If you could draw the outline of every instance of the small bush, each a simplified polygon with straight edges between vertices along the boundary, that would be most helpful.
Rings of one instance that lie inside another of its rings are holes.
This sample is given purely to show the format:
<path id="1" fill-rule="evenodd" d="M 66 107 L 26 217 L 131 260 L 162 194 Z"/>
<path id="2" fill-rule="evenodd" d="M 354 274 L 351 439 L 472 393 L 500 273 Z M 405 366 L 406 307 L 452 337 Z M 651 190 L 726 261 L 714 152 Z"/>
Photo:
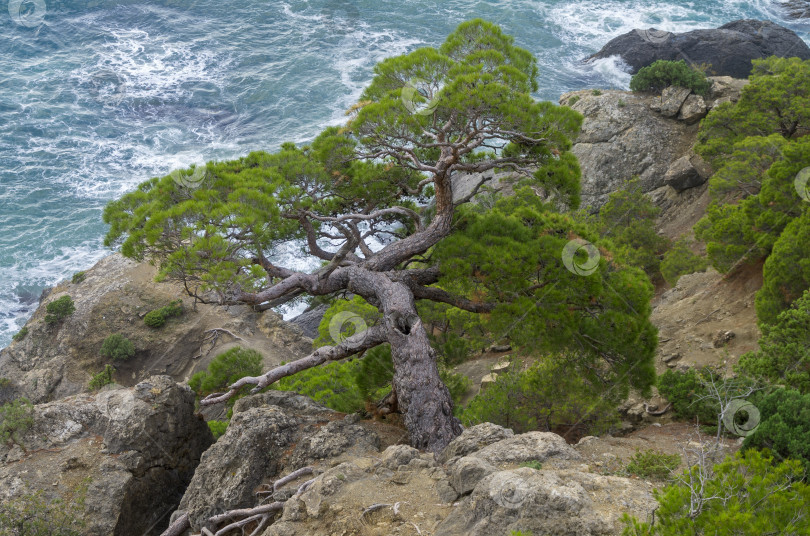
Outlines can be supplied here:
<path id="1" fill-rule="evenodd" d="M 660 212 L 660 208 L 656 207 L 649 196 L 643 193 L 639 179 L 635 176 L 620 189 L 610 194 L 607 203 L 600 209 L 597 222 L 600 235 L 608 241 L 608 248 L 621 262 L 643 269 L 652 280 L 659 273 L 660 257 L 667 249 L 670 244 L 668 239 L 659 235 L 656 230 L 656 219 Z"/>
<path id="2" fill-rule="evenodd" d="M 27 335 L 29 331 L 27 327 L 23 327 L 22 329 L 15 334 L 12 338 L 14 341 L 18 342 L 24 339 Z"/>
<path id="3" fill-rule="evenodd" d="M 676 454 L 670 455 L 650 449 L 643 452 L 638 451 L 631 458 L 627 467 L 627 472 L 645 478 L 667 479 L 680 464 L 681 460 L 680 456 Z"/>
<path id="4" fill-rule="evenodd" d="M 12 441 L 22 446 L 20 435 L 30 428 L 34 421 L 33 414 L 33 406 L 27 398 L 20 398 L 0 406 L 0 444 Z"/>
<path id="5" fill-rule="evenodd" d="M 176 317 L 183 314 L 183 308 L 181 299 L 172 302 L 167 306 L 151 311 L 144 316 L 144 323 L 148 326 L 156 329 L 164 326 L 169 318 Z"/>
<path id="6" fill-rule="evenodd" d="M 762 337 L 759 341 L 759 350 L 745 354 L 740 359 L 738 368 L 742 372 L 757 377 L 761 377 L 773 383 L 784 385 L 805 394 L 810 392 L 810 289 L 795 302 L 791 308 L 780 313 L 775 324 L 762 324 Z"/>
<path id="7" fill-rule="evenodd" d="M 66 295 L 49 303 L 46 307 L 46 312 L 45 321 L 50 324 L 59 323 L 75 312 L 75 305 L 70 295 Z"/>
<path id="8" fill-rule="evenodd" d="M 88 385 L 89 389 L 93 390 L 97 390 L 107 385 L 114 383 L 113 376 L 115 368 L 107 363 L 102 371 L 92 377 Z"/>
<path id="9" fill-rule="evenodd" d="M 658 60 L 652 64 L 639 70 L 631 79 L 630 86 L 631 91 L 654 91 L 659 92 L 670 86 L 676 86 L 686 88 L 700 95 L 705 95 L 711 87 L 711 83 L 702 72 L 693 69 L 682 60 L 676 61 Z"/>
<path id="10" fill-rule="evenodd" d="M 80 272 L 77 272 L 73 275 L 71 280 L 73 284 L 79 284 L 83 282 L 86 278 L 86 272 L 82 271 L 78 271 Z"/>
<path id="11" fill-rule="evenodd" d="M 716 425 L 719 411 L 718 405 L 713 401 L 705 397 L 708 393 L 701 381 L 712 377 L 719 380 L 719 376 L 709 369 L 705 368 L 698 371 L 691 369 L 686 372 L 668 370 L 658 378 L 658 387 L 660 394 L 672 403 L 672 408 L 676 416 L 682 419 L 691 420 L 697 418 L 701 424 Z"/>
<path id="12" fill-rule="evenodd" d="M 760 412 L 760 425 L 744 439 L 743 449 L 758 448 L 767 448 L 783 458 L 791 458 L 803 462 L 809 475 L 810 473 L 810 394 L 802 394 L 794 390 L 778 389 L 769 394 L 761 394 L 752 398 L 752 402 Z"/>
<path id="13" fill-rule="evenodd" d="M 695 254 L 690 250 L 685 241 L 681 240 L 674 244 L 671 250 L 665 253 L 662 261 L 660 267 L 661 274 L 669 285 L 674 287 L 677 283 L 681 276 L 701 271 L 705 271 L 708 266 L 708 260 Z"/>
<path id="14" fill-rule="evenodd" d="M 87 485 L 85 484 L 74 489 L 61 499 L 46 499 L 42 490 L 0 501 L 0 535 L 5 536 L 81 536 L 84 532 L 85 523 L 81 518 L 84 511 Z"/>
<path id="15" fill-rule="evenodd" d="M 256 351 L 236 347 L 216 356 L 209 365 L 206 371 L 200 371 L 193 375 L 189 381 L 189 386 L 201 397 L 223 390 L 231 384 L 245 376 L 256 376 L 262 373 L 262 356 Z"/>
<path id="16" fill-rule="evenodd" d="M 581 98 L 580 96 L 576 95 L 572 97 L 571 97 L 566 105 L 570 107 L 577 103 Z"/>
<path id="17" fill-rule="evenodd" d="M 578 434 L 600 433 L 609 430 L 618 417 L 614 401 L 600 395 L 601 391 L 569 365 L 565 357 L 552 356 L 545 358 L 522 373 L 516 366 L 506 373 L 499 374 L 495 382 L 484 391 L 471 400 L 460 416 L 462 422 L 466 427 L 485 422 L 490 422 L 513 429 L 517 434 L 535 430 L 567 433 L 573 430 Z"/>
<path id="18" fill-rule="evenodd" d="M 592 89 L 592 95 L 596 96 L 600 96 L 602 95 L 602 91 L 598 89 L 594 89 L 593 91 Z"/>
<path id="19" fill-rule="evenodd" d="M 212 420 L 207 422 L 208 425 L 215 439 L 217 439 L 223 435 L 226 431 L 229 421 L 220 421 Z"/>
<path id="20" fill-rule="evenodd" d="M 660 491 L 655 489 L 653 493 L 658 503 L 654 525 L 639 521 L 625 514 L 622 519 L 625 524 L 623 536 L 653 536 L 712 535 L 761 536 L 767 534 L 793 535 L 810 534 L 810 518 L 807 514 L 807 506 L 810 502 L 810 486 L 802 482 L 803 472 L 801 464 L 791 459 L 778 463 L 769 453 L 750 450 L 743 453 L 739 452 L 713 467 L 702 468 L 696 465 L 686 470 L 673 484 Z M 691 481 L 704 483 L 692 490 L 685 484 Z"/>
<path id="21" fill-rule="evenodd" d="M 133 343 L 122 335 L 117 333 L 109 336 L 103 341 L 100 351 L 101 355 L 116 361 L 121 360 L 126 360 L 132 358 L 136 352 Z"/>

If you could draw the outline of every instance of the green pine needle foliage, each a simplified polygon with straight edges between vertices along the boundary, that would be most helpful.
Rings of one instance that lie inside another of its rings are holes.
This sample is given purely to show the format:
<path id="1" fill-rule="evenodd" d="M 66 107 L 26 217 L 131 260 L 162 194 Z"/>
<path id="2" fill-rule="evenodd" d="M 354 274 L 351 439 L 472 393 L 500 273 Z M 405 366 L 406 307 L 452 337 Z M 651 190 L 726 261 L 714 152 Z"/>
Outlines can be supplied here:
<path id="1" fill-rule="evenodd" d="M 508 372 L 499 374 L 496 380 L 484 391 L 471 400 L 460 416 L 462 422 L 466 427 L 485 422 L 490 422 L 513 429 L 517 434 L 535 430 L 565 433 L 571 431 L 578 435 L 590 435 L 604 433 L 619 421 L 615 400 L 603 394 L 597 377 L 585 378 L 570 365 L 571 357 L 551 356 L 542 359 L 523 372 L 515 362 Z"/>
<path id="2" fill-rule="evenodd" d="M 107 385 L 114 384 L 113 376 L 116 369 L 107 363 L 102 371 L 92 376 L 92 377 L 87 387 L 91 390 L 98 390 Z"/>
<path id="3" fill-rule="evenodd" d="M 677 283 L 681 276 L 701 271 L 705 271 L 708 266 L 708 260 L 700 256 L 693 253 L 685 240 L 678 240 L 670 250 L 665 253 L 660 266 L 661 273 L 665 280 L 670 286 L 674 287 Z"/>
<path id="4" fill-rule="evenodd" d="M 756 377 L 760 377 L 772 383 L 784 385 L 805 394 L 810 393 L 810 290 L 806 290 L 801 298 L 796 301 L 792 306 L 779 314 L 775 323 L 762 325 L 762 335 L 759 341 L 759 350 L 745 354 L 740 359 L 738 367 L 741 372 Z"/>
<path id="5" fill-rule="evenodd" d="M 795 390 L 783 389 L 777 389 L 770 393 L 752 397 L 752 402 L 760 412 L 760 422 L 753 432 L 746 436 L 743 445 L 743 449 L 758 448 L 767 448 L 783 459 L 788 458 L 798 460 L 803 463 L 808 474 L 810 474 L 810 394 L 802 394 Z"/>
<path id="6" fill-rule="evenodd" d="M 22 446 L 21 435 L 33 425 L 34 421 L 34 415 L 33 406 L 27 398 L 20 398 L 13 401 L 0 405 L 0 444 L 4 444 L 8 442 L 13 442 Z"/>
<path id="7" fill-rule="evenodd" d="M 698 465 L 687 469 L 676 483 L 653 492 L 659 504 L 656 512 L 654 525 L 640 521 L 625 514 L 623 536 L 761 536 L 767 534 L 794 535 L 810 534 L 810 514 L 807 507 L 810 502 L 810 487 L 803 480 L 804 472 L 801 463 L 794 460 L 781 461 L 767 452 L 748 450 L 728 457 L 722 462 L 709 469 L 705 485 L 694 495 L 684 483 L 692 479 L 698 481 Z"/>
<path id="8" fill-rule="evenodd" d="M 225 390 L 230 385 L 245 376 L 259 376 L 262 371 L 262 356 L 254 350 L 244 349 L 240 347 L 235 347 L 216 356 L 208 366 L 206 370 L 195 373 L 188 382 L 190 387 L 201 397 Z"/>
<path id="9" fill-rule="evenodd" d="M 51 324 L 60 323 L 75 312 L 75 305 L 70 295 L 65 295 L 47 304 L 46 309 L 45 322 Z"/>
<path id="10" fill-rule="evenodd" d="M 664 60 L 658 60 L 648 66 L 642 68 L 631 78 L 630 87 L 631 91 L 651 91 L 660 92 L 671 85 L 691 89 L 695 94 L 705 95 L 711 87 L 711 83 L 707 78 L 704 73 L 692 68 L 683 60 L 674 61 Z"/>
<path id="11" fill-rule="evenodd" d="M 103 342 L 100 351 L 101 356 L 117 361 L 121 361 L 130 359 L 135 355 L 136 351 L 133 343 L 122 335 L 117 333 L 109 335 Z"/>
<path id="12" fill-rule="evenodd" d="M 800 195 L 795 183 L 800 171 L 810 166 L 810 101 L 810 60 L 771 58 L 753 61 L 754 68 L 738 102 L 723 104 L 715 108 L 701 123 L 696 149 L 717 171 L 708 184 L 714 199 L 703 219 L 695 227 L 696 236 L 707 244 L 708 257 L 715 268 L 724 273 L 741 265 L 767 259 L 763 287 L 757 297 L 757 311 L 760 327 L 775 322 L 779 313 L 784 310 L 810 286 L 810 269 L 807 264 L 808 203 Z"/>

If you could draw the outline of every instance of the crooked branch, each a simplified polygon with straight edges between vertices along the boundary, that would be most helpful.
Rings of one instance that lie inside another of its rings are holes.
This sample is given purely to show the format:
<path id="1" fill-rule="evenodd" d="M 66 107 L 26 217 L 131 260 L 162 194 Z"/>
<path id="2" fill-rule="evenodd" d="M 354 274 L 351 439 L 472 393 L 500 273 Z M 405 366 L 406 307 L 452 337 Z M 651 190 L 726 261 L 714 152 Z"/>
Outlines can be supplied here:
<path id="1" fill-rule="evenodd" d="M 309 355 L 305 357 L 273 369 L 260 376 L 252 377 L 244 377 L 231 385 L 226 393 L 214 393 L 201 400 L 200 405 L 210 405 L 226 401 L 233 397 L 239 389 L 246 385 L 255 385 L 250 393 L 255 393 L 262 389 L 283 378 L 330 361 L 340 360 L 360 352 L 377 346 L 386 342 L 385 329 L 381 326 L 376 326 L 351 336 L 334 346 L 326 346 L 319 348 Z"/>

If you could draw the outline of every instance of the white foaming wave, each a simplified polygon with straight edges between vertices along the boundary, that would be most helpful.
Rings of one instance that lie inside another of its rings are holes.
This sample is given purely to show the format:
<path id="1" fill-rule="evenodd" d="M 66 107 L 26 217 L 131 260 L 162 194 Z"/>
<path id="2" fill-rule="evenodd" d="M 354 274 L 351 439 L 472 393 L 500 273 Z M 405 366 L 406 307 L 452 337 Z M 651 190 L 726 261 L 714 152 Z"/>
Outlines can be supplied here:
<path id="1" fill-rule="evenodd" d="M 641 1 L 601 1 L 587 0 L 576 2 L 565 2 L 546 8 L 545 13 L 546 17 L 559 28 L 561 39 L 594 50 L 601 48 L 608 40 L 634 29 L 654 27 L 660 30 L 682 32 L 708 26 L 705 11 L 701 11 L 692 4 L 688 5 L 673 3 L 653 3 Z"/>
<path id="2" fill-rule="evenodd" d="M 337 70 L 342 84 L 348 92 L 337 101 L 333 109 L 333 114 L 328 123 L 330 126 L 346 123 L 345 111 L 358 100 L 364 89 L 371 81 L 372 66 L 387 58 L 405 54 L 424 44 L 422 40 L 404 36 L 393 30 L 385 31 L 373 31 L 362 22 L 358 27 L 345 36 L 335 54 L 333 64 Z"/>
<path id="3" fill-rule="evenodd" d="M 584 66 L 599 74 L 601 78 L 607 82 L 611 88 L 629 89 L 630 81 L 632 77 L 630 73 L 630 67 L 618 54 L 607 58 L 598 59 L 588 63 Z"/>
<path id="4" fill-rule="evenodd" d="M 9 343 L 12 337 L 24 324 L 38 306 L 38 302 L 30 303 L 22 303 L 17 294 L 20 288 L 47 288 L 55 285 L 59 282 L 69 278 L 78 271 L 88 269 L 102 258 L 110 254 L 109 250 L 103 248 L 100 240 L 86 241 L 79 246 L 46 251 L 52 257 L 44 263 L 39 253 L 34 257 L 22 252 L 14 256 L 17 262 L 10 269 L 0 269 L 0 349 Z"/>

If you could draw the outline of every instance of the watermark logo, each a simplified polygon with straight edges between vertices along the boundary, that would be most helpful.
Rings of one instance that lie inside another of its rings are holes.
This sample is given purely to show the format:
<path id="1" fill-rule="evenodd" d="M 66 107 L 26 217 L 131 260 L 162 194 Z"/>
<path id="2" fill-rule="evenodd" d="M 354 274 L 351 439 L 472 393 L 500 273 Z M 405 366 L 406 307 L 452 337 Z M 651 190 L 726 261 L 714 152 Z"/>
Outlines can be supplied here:
<path id="1" fill-rule="evenodd" d="M 126 89 L 125 81 L 121 77 L 111 70 L 103 69 L 94 73 L 90 78 L 89 82 L 91 93 L 106 106 L 118 106 L 125 97 Z"/>
<path id="2" fill-rule="evenodd" d="M 408 81 L 401 91 L 401 99 L 406 108 L 413 114 L 420 115 L 431 115 L 436 109 L 438 105 L 438 96 L 430 100 L 420 91 L 420 88 L 428 88 L 429 82 L 419 78 L 415 78 Z"/>
<path id="3" fill-rule="evenodd" d="M 124 425 L 130 418 L 137 405 L 137 401 L 133 392 L 131 389 L 117 389 L 113 390 L 102 391 L 96 398 L 96 403 L 100 412 L 107 420 L 107 424 L 104 436 L 109 431 L 115 430 L 119 427 Z"/>
<path id="4" fill-rule="evenodd" d="M 799 172 L 796 177 L 794 181 L 794 185 L 797 192 L 799 196 L 805 201 L 810 202 L 810 190 L 808 187 L 808 183 L 810 183 L 810 167 L 806 167 Z"/>
<path id="5" fill-rule="evenodd" d="M 601 257 L 600 253 L 597 247 L 586 240 L 580 239 L 574 239 L 566 244 L 562 253 L 562 261 L 566 268 L 571 272 L 577 275 L 584 276 L 589 276 L 597 271 Z"/>
<path id="6" fill-rule="evenodd" d="M 722 415 L 722 421 L 726 428 L 733 433 L 739 436 L 744 437 L 749 435 L 755 431 L 760 422 L 760 413 L 757 407 L 750 402 L 741 399 L 737 399 L 732 401 Z"/>
<path id="7" fill-rule="evenodd" d="M 189 170 L 174 170 L 169 174 L 177 185 L 190 189 L 197 189 L 207 177 L 207 169 L 205 165 L 198 165 Z"/>
<path id="8" fill-rule="evenodd" d="M 523 505 L 530 493 L 530 489 L 528 484 L 525 479 L 519 476 L 508 472 L 497 473 L 493 479 L 491 497 L 499 506 L 510 509 L 519 509 Z"/>
<path id="9" fill-rule="evenodd" d="M 32 28 L 40 25 L 43 21 L 47 10 L 45 0 L 9 0 L 8 7 L 8 11 L 13 21 L 19 25 Z"/>
<path id="10" fill-rule="evenodd" d="M 665 42 L 669 39 L 672 34 L 671 32 L 651 28 L 643 30 L 639 29 L 635 30 L 643 39 L 649 43 L 654 44 L 659 44 Z"/>
<path id="11" fill-rule="evenodd" d="M 332 339 L 337 345 L 350 337 L 364 332 L 369 328 L 364 319 L 359 314 L 349 311 L 343 311 L 334 315 L 329 323 L 329 332 Z"/>
<path id="12" fill-rule="evenodd" d="M 327 26 L 333 33 L 346 34 L 353 31 L 360 17 L 360 12 L 352 0 L 328 0 L 324 6 L 321 12 Z"/>

